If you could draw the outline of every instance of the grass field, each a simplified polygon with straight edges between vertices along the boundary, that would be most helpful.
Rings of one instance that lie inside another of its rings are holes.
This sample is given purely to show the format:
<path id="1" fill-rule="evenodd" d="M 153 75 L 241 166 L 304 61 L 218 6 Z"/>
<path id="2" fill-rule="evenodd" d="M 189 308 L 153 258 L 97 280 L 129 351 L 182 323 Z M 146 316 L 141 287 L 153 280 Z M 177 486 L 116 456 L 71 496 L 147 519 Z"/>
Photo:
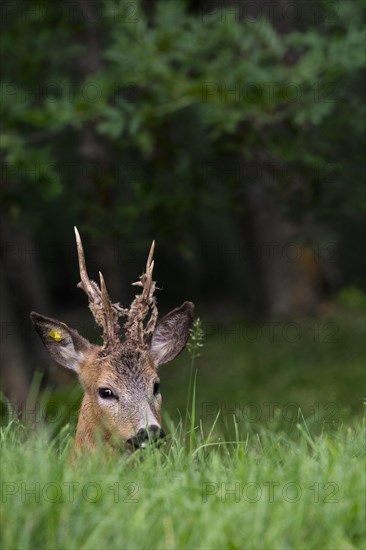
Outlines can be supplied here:
<path id="1" fill-rule="evenodd" d="M 337 310 L 332 316 L 320 319 L 317 337 L 313 325 L 301 323 L 302 338 L 284 337 L 283 325 L 278 326 L 272 340 L 253 339 L 254 327 L 243 337 L 242 329 L 232 326 L 228 332 L 217 331 L 207 338 L 202 356 L 196 360 L 197 378 L 188 415 L 184 414 L 191 371 L 187 354 L 161 372 L 165 412 L 165 426 L 170 435 L 167 444 L 159 450 L 144 450 L 129 456 L 107 456 L 104 448 L 78 461 L 69 460 L 75 425 L 62 416 L 55 425 L 43 423 L 34 428 L 25 428 L 16 421 L 4 422 L 1 433 L 2 512 L 1 517 L 1 549 L 33 549 L 205 548 L 251 549 L 318 549 L 341 550 L 365 548 L 365 420 L 363 416 L 364 398 L 364 318 L 361 313 Z M 76 391 L 67 398 L 72 401 L 78 395 Z M 329 341 L 330 328 L 336 336 Z M 179 421 L 178 407 L 184 419 Z"/>
<path id="2" fill-rule="evenodd" d="M 248 433 L 245 442 L 209 446 L 209 441 L 197 437 L 190 451 L 184 446 L 178 431 L 165 450 L 146 452 L 116 460 L 103 458 L 101 452 L 72 465 L 67 459 L 68 435 L 52 445 L 44 434 L 25 442 L 14 425 L 4 430 L 2 436 L 2 480 L 1 549 L 89 549 L 148 548 L 311 549 L 345 550 L 365 547 L 365 513 L 364 422 L 340 428 L 333 432 L 312 438 L 305 423 L 299 422 L 296 437 L 264 430 Z"/>

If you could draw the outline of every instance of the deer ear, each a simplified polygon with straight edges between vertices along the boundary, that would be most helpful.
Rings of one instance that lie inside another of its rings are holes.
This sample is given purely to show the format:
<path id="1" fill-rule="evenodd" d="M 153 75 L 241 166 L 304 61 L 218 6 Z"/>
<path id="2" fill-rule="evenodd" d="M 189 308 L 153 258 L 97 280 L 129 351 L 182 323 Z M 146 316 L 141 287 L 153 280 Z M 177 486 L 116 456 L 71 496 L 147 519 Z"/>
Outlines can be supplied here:
<path id="1" fill-rule="evenodd" d="M 153 334 L 151 344 L 150 353 L 157 367 L 174 359 L 184 348 L 188 339 L 191 326 L 193 322 L 194 306 L 191 302 L 184 302 L 183 305 L 167 314 L 158 324 Z"/>
<path id="2" fill-rule="evenodd" d="M 78 372 L 80 363 L 84 360 L 86 353 L 92 348 L 91 344 L 74 330 L 69 328 L 63 323 L 41 315 L 35 312 L 31 312 L 31 319 L 34 327 L 46 348 L 54 360 L 63 366 Z"/>

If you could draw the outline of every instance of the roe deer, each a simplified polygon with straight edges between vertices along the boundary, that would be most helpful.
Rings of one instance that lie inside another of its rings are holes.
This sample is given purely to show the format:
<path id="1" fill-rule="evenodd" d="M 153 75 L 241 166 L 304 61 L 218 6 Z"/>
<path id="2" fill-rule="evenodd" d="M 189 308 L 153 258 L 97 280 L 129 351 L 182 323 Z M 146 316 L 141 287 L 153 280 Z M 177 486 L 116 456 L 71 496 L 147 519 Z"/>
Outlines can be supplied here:
<path id="1" fill-rule="evenodd" d="M 169 313 L 157 324 L 158 313 L 154 294 L 156 282 L 152 279 L 153 267 L 154 241 L 151 247 L 145 271 L 133 285 L 142 286 L 142 292 L 134 298 L 128 310 L 110 300 L 102 274 L 99 271 L 100 287 L 88 277 L 80 234 L 75 230 L 81 282 L 77 286 L 87 294 L 90 308 L 96 322 L 103 329 L 103 346 L 92 345 L 75 330 L 60 322 L 33 312 L 31 318 L 35 329 L 53 358 L 61 365 L 77 372 L 84 394 L 79 415 L 75 443 L 76 449 L 93 449 L 99 436 L 114 447 L 124 446 L 131 450 L 144 446 L 149 442 L 164 439 L 165 435 L 161 427 L 161 397 L 157 367 L 174 359 L 185 347 L 193 320 L 194 305 L 189 301 Z M 119 338 L 119 317 L 125 317 L 125 338 L 123 342 Z"/>

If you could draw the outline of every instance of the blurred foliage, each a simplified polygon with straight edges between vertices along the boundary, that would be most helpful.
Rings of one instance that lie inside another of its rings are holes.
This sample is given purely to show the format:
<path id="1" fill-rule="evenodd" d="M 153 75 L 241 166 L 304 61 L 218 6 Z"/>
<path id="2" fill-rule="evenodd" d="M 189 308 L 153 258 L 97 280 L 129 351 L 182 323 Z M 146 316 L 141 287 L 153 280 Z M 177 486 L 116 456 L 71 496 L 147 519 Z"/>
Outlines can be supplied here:
<path id="1" fill-rule="evenodd" d="M 307 214 L 313 220 L 327 223 L 328 235 L 348 249 L 350 240 L 355 244 L 365 206 L 362 182 L 365 135 L 365 106 L 363 98 L 365 0 L 324 3 L 325 18 L 299 32 L 280 34 L 265 17 L 254 22 L 237 17 L 232 10 L 200 16 L 188 10 L 188 2 L 159 0 L 148 17 L 141 3 L 121 0 L 96 3 L 97 17 L 92 21 L 78 12 L 77 1 L 67 8 L 48 0 L 17 1 L 6 3 L 3 40 L 2 117 L 1 143 L 6 184 L 2 186 L 1 198 L 14 221 L 33 230 L 38 240 L 51 249 L 53 240 L 69 242 L 72 233 L 66 231 L 76 222 L 95 239 L 106 237 L 129 246 L 145 250 L 152 234 L 168 248 L 173 242 L 179 257 L 190 263 L 192 280 L 206 281 L 203 273 L 217 265 L 217 249 L 212 243 L 221 242 L 224 248 L 236 247 L 237 232 L 232 212 L 246 216 L 245 195 L 241 189 L 259 184 L 253 177 L 230 164 L 234 157 L 243 160 L 245 170 L 258 163 L 268 164 L 275 173 L 275 184 L 268 187 L 289 218 L 299 223 Z M 81 159 L 81 135 L 91 129 L 109 153 L 106 164 L 91 152 L 87 161 Z M 96 71 L 80 70 L 84 60 L 96 56 Z M 347 270 L 352 263 L 346 260 L 347 282 L 361 284 L 359 275 Z M 228 265 L 227 281 L 239 281 L 236 266 Z M 345 244 L 341 241 L 345 226 L 352 228 Z M 60 257 L 66 257 L 65 246 L 60 245 Z M 205 268 L 199 261 L 205 253 Z"/>
<path id="2" fill-rule="evenodd" d="M 351 287 L 347 287 L 341 290 L 338 297 L 338 304 L 344 307 L 349 308 L 363 308 L 366 312 L 366 293 L 360 289 L 353 286 Z"/>
<path id="3" fill-rule="evenodd" d="M 147 219 L 150 224 L 173 227 L 195 208 L 194 201 L 212 202 L 199 189 L 203 186 L 209 190 L 214 174 L 202 181 L 202 161 L 209 163 L 222 148 L 237 151 L 248 159 L 259 146 L 272 153 L 270 158 L 300 163 L 303 168 L 319 167 L 322 172 L 332 167 L 332 184 L 320 189 L 321 181 L 312 180 L 314 206 L 323 207 L 330 202 L 361 208 L 358 167 L 354 162 L 354 154 L 361 154 L 365 133 L 365 109 L 361 88 L 364 63 L 364 43 L 363 18 L 365 5 L 363 1 L 337 3 L 337 16 L 303 32 L 280 36 L 267 20 L 239 21 L 233 12 L 202 18 L 188 14 L 183 1 L 158 2 L 152 26 L 137 3 L 128 17 L 131 2 L 100 2 L 97 21 L 102 49 L 102 69 L 80 81 L 75 59 L 88 53 L 78 35 L 84 22 L 49 2 L 10 2 L 7 7 L 6 30 L 3 41 L 2 117 L 4 121 L 1 138 L 6 164 L 12 171 L 4 194 L 10 205 L 21 207 L 32 192 L 32 200 L 46 200 L 60 193 L 72 193 L 69 177 L 62 168 L 69 151 L 60 148 L 61 135 L 76 136 L 84 124 L 92 122 L 116 154 L 119 178 L 110 179 L 105 175 L 103 183 L 113 194 L 113 216 L 106 217 L 97 207 L 93 214 L 107 222 L 110 231 L 134 231 Z M 133 181 L 128 181 L 128 170 L 140 166 Z M 352 177 L 354 191 L 350 194 L 345 181 Z M 217 184 L 227 187 L 231 182 L 218 180 Z M 40 167 L 41 173 L 34 173 L 35 165 Z M 88 207 L 78 204 L 80 211 Z"/>

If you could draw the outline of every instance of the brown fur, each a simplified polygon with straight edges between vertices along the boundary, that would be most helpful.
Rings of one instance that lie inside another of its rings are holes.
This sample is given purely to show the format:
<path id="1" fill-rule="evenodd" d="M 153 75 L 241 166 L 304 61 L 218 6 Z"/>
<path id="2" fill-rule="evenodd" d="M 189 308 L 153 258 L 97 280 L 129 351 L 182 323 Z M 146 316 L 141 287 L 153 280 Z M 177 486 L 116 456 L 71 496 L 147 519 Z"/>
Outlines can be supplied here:
<path id="1" fill-rule="evenodd" d="M 84 254 L 79 234 L 75 228 L 81 279 L 81 286 L 88 296 L 91 310 L 98 325 L 103 328 L 103 347 L 92 345 L 75 330 L 58 321 L 33 312 L 31 318 L 35 329 L 53 358 L 61 365 L 77 372 L 85 393 L 80 410 L 75 443 L 75 447 L 80 450 L 89 450 L 95 447 L 98 438 L 116 448 L 127 442 L 132 447 L 145 444 L 144 441 L 156 440 L 163 435 L 161 428 L 161 396 L 155 385 L 159 383 L 157 367 L 174 359 L 185 347 L 193 320 L 194 305 L 188 301 L 168 314 L 157 324 L 157 309 L 154 295 L 155 283 L 152 279 L 154 242 L 150 250 L 145 272 L 136 284 L 142 287 L 142 294 L 136 296 L 128 310 L 110 302 L 103 277 L 100 273 L 100 289 L 87 275 Z M 122 344 L 119 338 L 118 317 L 127 316 L 129 321 L 125 324 L 126 340 Z M 143 324 L 150 311 L 150 318 Z"/>
<path id="2" fill-rule="evenodd" d="M 144 424 L 143 405 L 149 406 L 156 420 L 156 424 L 160 426 L 161 420 L 161 397 L 157 398 L 153 396 L 153 384 L 160 379 L 149 353 L 145 352 L 141 355 L 121 344 L 118 349 L 114 349 L 111 353 L 105 356 L 103 348 L 92 350 L 80 365 L 79 378 L 85 392 L 80 411 L 75 442 L 75 447 L 79 449 L 89 449 L 93 448 L 99 435 L 102 440 L 109 441 L 112 445 L 119 441 L 127 441 Z M 100 401 L 97 390 L 104 387 L 109 388 L 118 393 L 119 401 L 109 403 L 105 407 Z"/>

